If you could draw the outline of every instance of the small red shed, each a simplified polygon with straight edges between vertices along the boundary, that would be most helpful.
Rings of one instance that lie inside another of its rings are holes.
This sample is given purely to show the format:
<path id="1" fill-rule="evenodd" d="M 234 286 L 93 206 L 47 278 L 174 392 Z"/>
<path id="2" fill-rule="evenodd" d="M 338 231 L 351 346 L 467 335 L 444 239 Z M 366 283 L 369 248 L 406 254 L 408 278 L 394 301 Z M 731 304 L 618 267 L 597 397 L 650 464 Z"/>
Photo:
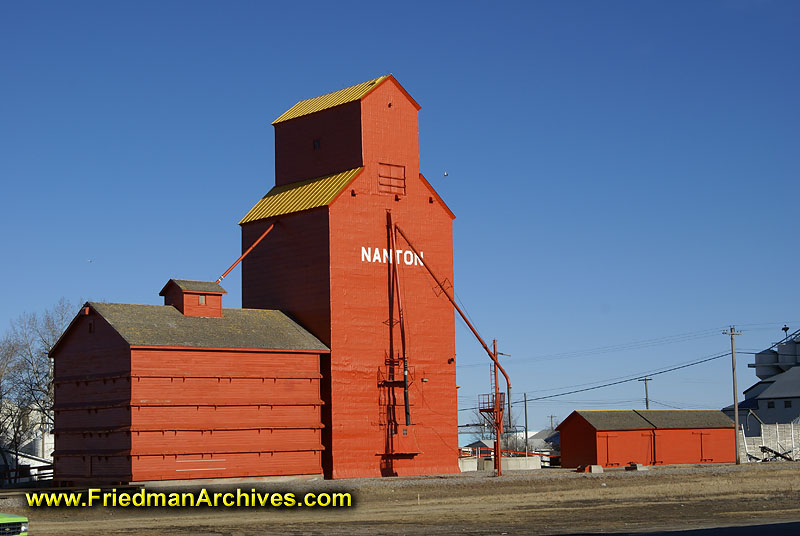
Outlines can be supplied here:
<path id="1" fill-rule="evenodd" d="M 574 412 L 557 427 L 561 440 L 561 459 L 563 467 L 576 467 L 586 465 L 600 465 L 606 467 L 618 467 L 633 463 L 647 465 L 708 463 L 729 463 L 735 461 L 734 424 L 725 414 L 718 410 L 583 410 Z"/>
<path id="2" fill-rule="evenodd" d="M 321 434 L 320 359 L 329 349 L 280 310 L 222 309 L 223 288 L 216 283 L 171 279 L 160 293 L 166 299 L 163 306 L 87 302 L 51 351 L 54 362 L 55 407 L 55 477 L 59 481 L 109 483 L 176 479 L 321 474 Z"/>

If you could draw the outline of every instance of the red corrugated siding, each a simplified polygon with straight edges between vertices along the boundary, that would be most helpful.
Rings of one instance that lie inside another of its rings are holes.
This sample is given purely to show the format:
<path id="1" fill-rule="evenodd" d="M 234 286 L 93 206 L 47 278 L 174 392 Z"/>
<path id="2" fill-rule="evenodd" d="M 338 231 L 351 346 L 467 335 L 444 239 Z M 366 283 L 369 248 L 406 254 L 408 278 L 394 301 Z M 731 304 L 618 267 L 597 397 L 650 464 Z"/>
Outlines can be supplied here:
<path id="1" fill-rule="evenodd" d="M 136 377 L 132 380 L 133 398 L 134 403 L 177 405 L 185 404 L 227 405 L 234 404 L 255 405 L 286 404 L 290 405 L 313 404 L 320 402 L 319 385 L 319 378 L 243 378 L 239 377 L 233 378 L 220 377 L 212 378 L 173 377 L 169 378 L 163 377 L 152 378 L 146 377 Z"/>
<path id="2" fill-rule="evenodd" d="M 133 352 L 131 399 L 133 431 L 163 428 L 163 433 L 132 433 L 131 454 L 196 454 L 218 458 L 223 454 L 236 453 L 237 463 L 226 463 L 224 468 L 207 472 L 216 476 L 245 476 L 259 473 L 272 465 L 259 462 L 259 456 L 273 456 L 272 451 L 311 451 L 315 456 L 301 456 L 306 463 L 275 474 L 319 474 L 320 429 L 319 355 L 299 353 L 138 349 Z M 163 470 L 157 477 L 154 468 L 133 463 L 133 480 L 186 478 L 182 471 L 169 469 L 170 465 L 155 464 Z M 295 426 L 290 430 L 281 430 L 277 435 L 271 430 L 252 428 Z M 246 466 L 247 459 L 261 469 Z M 283 439 L 283 445 L 277 444 L 276 439 Z"/>
<path id="3" fill-rule="evenodd" d="M 211 456 L 132 456 L 131 464 L 134 481 L 204 478 L 223 478 L 235 475 L 242 477 L 254 477 L 268 475 L 280 476 L 285 475 L 319 474 L 320 455 L 318 451 L 296 451 L 292 452 L 258 453 L 222 453 Z"/>
<path id="4" fill-rule="evenodd" d="M 235 351 L 192 349 L 141 348 L 124 351 L 115 366 L 93 366 L 91 375 L 66 374 L 68 364 L 83 355 L 82 348 L 91 346 L 85 339 L 99 335 L 112 339 L 107 324 L 95 321 L 95 334 L 83 335 L 81 319 L 56 357 L 56 389 L 58 393 L 56 419 L 57 478 L 64 480 L 92 479 L 99 481 L 161 480 L 203 477 L 231 477 L 321 473 L 321 439 L 319 355 L 299 352 Z M 211 471 L 182 471 L 177 460 L 189 456 L 218 459 L 226 456 L 231 462 Z M 299 462 L 287 467 L 280 465 L 287 460 Z M 171 462 L 158 461 L 166 455 Z M 129 370 L 119 370 L 127 362 Z"/>
<path id="5" fill-rule="evenodd" d="M 130 425 L 130 411 L 125 408 L 109 408 L 110 403 L 128 400 L 130 396 L 130 380 L 118 377 L 130 369 L 130 351 L 127 344 L 102 317 L 92 313 L 88 316 L 80 315 L 65 335 L 54 356 L 55 436 L 55 478 L 63 480 L 92 476 L 92 456 L 61 456 L 59 452 L 78 450 L 126 450 L 130 448 L 129 440 L 117 438 L 110 440 L 105 436 L 89 435 L 84 431 L 99 428 L 125 427 Z M 131 472 L 129 465 L 127 469 L 113 469 L 122 479 Z M 99 381 L 97 377 L 118 378 L 113 380 Z M 73 430 L 68 433 L 59 430 Z M 86 443 L 80 444 L 85 437 Z"/>
<path id="6" fill-rule="evenodd" d="M 216 429 L 228 427 L 233 423 L 237 426 L 248 428 L 256 428 L 266 426 L 286 427 L 293 426 L 310 428 L 319 426 L 318 406 L 218 406 L 135 406 L 131 411 L 131 421 L 136 428 L 156 428 L 171 429 L 181 422 L 195 430 L 198 426 L 193 423 L 202 422 L 207 429 Z"/>
<path id="7" fill-rule="evenodd" d="M 131 461 L 129 456 L 108 456 L 77 455 L 73 456 L 61 456 L 56 467 L 58 480 L 114 483 L 131 481 Z"/>

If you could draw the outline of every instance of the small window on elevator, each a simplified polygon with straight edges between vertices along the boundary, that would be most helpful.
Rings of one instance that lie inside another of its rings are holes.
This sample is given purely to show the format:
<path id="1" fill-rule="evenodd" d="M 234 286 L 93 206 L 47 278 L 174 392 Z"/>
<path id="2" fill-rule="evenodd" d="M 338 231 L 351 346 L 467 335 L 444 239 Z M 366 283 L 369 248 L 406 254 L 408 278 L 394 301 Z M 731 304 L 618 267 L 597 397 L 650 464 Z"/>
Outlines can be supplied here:
<path id="1" fill-rule="evenodd" d="M 380 163 L 378 171 L 378 189 L 380 192 L 394 194 L 405 195 L 406 191 L 406 187 L 405 166 Z"/>
<path id="2" fill-rule="evenodd" d="M 199 295 L 198 299 L 199 301 L 199 305 L 206 305 L 206 296 L 204 295 Z"/>
<path id="3" fill-rule="evenodd" d="M 313 149 L 315 150 L 319 150 L 321 146 L 321 140 L 319 139 L 314 139 L 313 142 Z"/>

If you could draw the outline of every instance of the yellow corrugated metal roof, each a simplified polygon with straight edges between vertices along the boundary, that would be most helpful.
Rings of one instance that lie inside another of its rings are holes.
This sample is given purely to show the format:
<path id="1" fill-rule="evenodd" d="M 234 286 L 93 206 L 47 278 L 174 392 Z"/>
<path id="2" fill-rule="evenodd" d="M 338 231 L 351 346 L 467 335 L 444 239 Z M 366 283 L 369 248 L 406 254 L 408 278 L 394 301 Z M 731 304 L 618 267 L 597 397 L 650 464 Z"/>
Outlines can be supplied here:
<path id="1" fill-rule="evenodd" d="M 272 123 L 273 125 L 280 122 L 306 115 L 347 103 L 359 100 L 391 75 L 385 75 L 378 78 L 371 80 L 343 89 L 317 97 L 301 101 L 285 112 Z"/>
<path id="2" fill-rule="evenodd" d="M 344 172 L 294 183 L 273 187 L 245 216 L 238 224 L 242 224 L 258 220 L 328 205 L 360 172 L 364 168 L 358 167 Z"/>

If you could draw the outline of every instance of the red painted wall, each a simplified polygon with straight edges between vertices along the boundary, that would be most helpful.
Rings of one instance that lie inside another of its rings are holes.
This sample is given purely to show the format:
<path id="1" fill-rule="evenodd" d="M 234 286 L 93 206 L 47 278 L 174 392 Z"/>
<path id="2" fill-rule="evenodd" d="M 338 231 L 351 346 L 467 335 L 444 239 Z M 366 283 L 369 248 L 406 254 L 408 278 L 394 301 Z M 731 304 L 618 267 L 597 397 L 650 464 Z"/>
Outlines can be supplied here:
<path id="1" fill-rule="evenodd" d="M 734 429 L 732 428 L 680 429 L 655 430 L 655 464 L 715 463 L 735 463 Z"/>
<path id="2" fill-rule="evenodd" d="M 127 451 L 130 447 L 130 437 L 109 437 L 98 432 L 111 428 L 126 427 L 130 425 L 130 411 L 123 406 L 126 400 L 130 400 L 130 381 L 126 376 L 130 366 L 130 353 L 129 346 L 104 319 L 92 311 L 89 316 L 79 315 L 64 336 L 54 354 L 54 412 L 55 424 L 54 431 L 55 447 L 54 458 L 55 478 L 61 480 L 73 480 L 93 477 L 92 460 L 97 461 L 99 451 Z M 116 468 L 115 480 L 129 480 L 130 465 Z"/>
<path id="3" fill-rule="evenodd" d="M 618 430 L 597 432 L 596 436 L 597 450 L 597 459 L 589 464 L 597 464 L 607 467 L 619 467 L 628 465 L 632 462 L 647 465 L 653 465 L 653 430 Z"/>
<path id="4" fill-rule="evenodd" d="M 380 384 L 388 375 L 388 264 L 363 261 L 361 248 L 387 248 L 386 211 L 391 211 L 393 220 L 410 237 L 438 276 L 453 282 L 452 237 L 452 218 L 439 203 L 430 203 L 431 192 L 419 177 L 418 111 L 391 79 L 362 99 L 364 170 L 351 185 L 357 196 L 343 195 L 331 206 L 331 402 L 332 421 L 329 476 L 336 478 L 388 475 L 413 475 L 457 472 L 457 397 L 455 383 L 454 310 L 446 298 L 433 291 L 435 284 L 421 265 L 399 265 L 409 361 L 412 438 L 401 445 L 402 436 L 392 437 L 389 433 L 389 415 L 394 414 L 399 425 L 405 424 L 402 387 Z M 381 192 L 379 175 L 387 165 L 404 167 L 405 195 Z M 400 325 L 394 328 L 395 353 L 399 355 Z M 395 249 L 410 250 L 400 237 Z M 399 365 L 395 377 L 403 377 Z M 412 456 L 403 451 L 420 451 Z"/>
<path id="5" fill-rule="evenodd" d="M 246 250 L 271 224 L 277 220 L 274 230 L 242 261 L 242 304 L 243 308 L 277 309 L 287 314 L 328 346 L 330 339 L 330 314 L 329 231 L 327 206 L 314 210 L 253 222 L 242 226 L 242 251 Z"/>
<path id="6" fill-rule="evenodd" d="M 187 316 L 208 317 L 222 317 L 222 296 L 217 294 L 212 294 L 190 293 L 186 292 L 183 298 L 183 314 Z M 201 295 L 205 297 L 205 304 L 200 304 L 199 299 Z"/>
<path id="7" fill-rule="evenodd" d="M 194 478 L 211 478 L 321 473 L 320 354 L 299 352 L 129 347 L 100 316 L 93 313 L 88 317 L 79 316 L 54 356 L 56 367 L 56 478 L 63 481 L 121 482 Z M 93 333 L 89 333 L 88 322 L 93 322 Z"/>
<path id="8" fill-rule="evenodd" d="M 318 177 L 359 167 L 362 163 L 360 102 L 356 101 L 316 113 L 275 124 L 275 158 L 276 182 L 278 186 L 292 182 Z M 315 140 L 319 140 L 319 147 L 315 148 Z"/>
<path id="9" fill-rule="evenodd" d="M 595 430 L 590 424 L 577 413 L 573 413 L 559 426 L 561 447 L 561 467 L 578 467 L 582 465 L 591 465 L 597 463 L 598 455 L 598 443 Z"/>
<path id="10" fill-rule="evenodd" d="M 219 294 L 211 294 L 196 292 L 185 292 L 181 288 L 174 284 L 170 284 L 168 289 L 164 296 L 164 304 L 173 306 L 187 316 L 204 317 L 222 317 L 222 296 Z M 200 304 L 200 296 L 205 296 L 205 304 Z"/>
<path id="11" fill-rule="evenodd" d="M 134 349 L 132 357 L 131 427 L 135 432 L 131 438 L 131 454 L 147 458 L 152 462 L 158 455 L 173 454 L 172 463 L 133 464 L 132 480 L 235 477 L 269 473 L 271 465 L 258 461 L 263 457 L 274 457 L 277 452 L 306 451 L 305 463 L 290 468 L 291 474 L 320 474 L 320 436 L 319 354 L 181 349 Z M 195 456 L 205 459 L 226 459 L 225 463 L 177 462 L 182 456 Z"/>

